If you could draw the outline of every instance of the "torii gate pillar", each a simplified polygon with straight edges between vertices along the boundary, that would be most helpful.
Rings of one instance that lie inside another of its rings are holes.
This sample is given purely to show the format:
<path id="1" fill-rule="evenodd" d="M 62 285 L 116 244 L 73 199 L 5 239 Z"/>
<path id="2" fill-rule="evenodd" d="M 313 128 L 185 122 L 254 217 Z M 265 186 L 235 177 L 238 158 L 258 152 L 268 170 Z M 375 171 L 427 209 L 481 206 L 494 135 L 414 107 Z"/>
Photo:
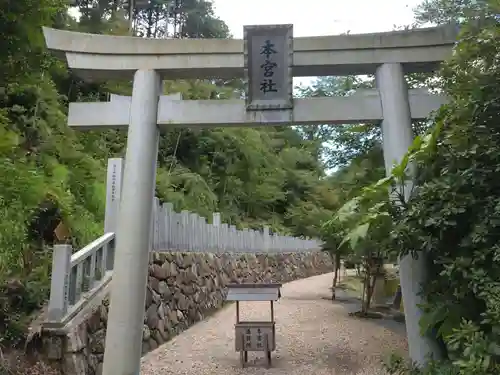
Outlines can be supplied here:
<path id="1" fill-rule="evenodd" d="M 402 66 L 398 63 L 387 63 L 380 66 L 376 72 L 376 78 L 381 100 L 383 116 L 382 126 L 384 162 L 387 175 L 391 174 L 394 164 L 399 164 L 413 142 L 413 136 L 410 107 L 408 97 L 408 90 Z M 421 286 L 427 279 L 426 266 L 426 257 L 422 254 L 415 260 L 411 254 L 400 259 L 400 280 L 405 313 L 405 318 L 407 337 L 409 344 L 410 358 L 419 365 L 424 365 L 430 355 L 437 359 L 439 355 L 439 349 L 435 340 L 429 337 L 420 335 L 419 321 L 421 316 L 419 305 L 423 302 L 420 293 Z M 404 187 L 404 196 L 405 200 L 409 199 L 412 184 L 410 180 Z"/>
<path id="2" fill-rule="evenodd" d="M 108 319 L 103 368 L 103 375 L 139 374 L 140 364 L 144 311 L 150 244 L 150 231 L 155 184 L 156 166 L 158 152 L 159 132 L 157 126 L 157 118 L 160 89 L 160 77 L 155 70 L 138 70 L 134 76 L 130 121 L 128 132 L 125 169 L 120 208 L 117 227 L 117 235 L 116 253 L 121 255 L 115 258 L 114 270 L 111 288 L 112 295 Z"/>

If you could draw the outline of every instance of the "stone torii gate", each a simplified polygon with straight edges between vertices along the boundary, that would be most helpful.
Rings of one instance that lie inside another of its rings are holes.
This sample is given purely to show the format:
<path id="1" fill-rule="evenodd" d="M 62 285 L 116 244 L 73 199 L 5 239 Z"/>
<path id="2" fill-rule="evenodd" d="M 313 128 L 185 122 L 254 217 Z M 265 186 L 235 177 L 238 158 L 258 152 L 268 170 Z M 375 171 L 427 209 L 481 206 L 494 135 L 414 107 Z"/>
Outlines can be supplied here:
<path id="1" fill-rule="evenodd" d="M 133 37 L 95 35 L 44 28 L 46 43 L 50 50 L 65 55 L 70 69 L 87 80 L 133 79 L 132 97 L 113 96 L 111 102 L 70 104 L 68 122 L 71 127 L 81 130 L 128 127 L 128 139 L 120 211 L 117 227 L 117 240 L 111 304 L 109 314 L 103 375 L 131 375 L 139 372 L 152 205 L 154 194 L 156 163 L 158 151 L 159 128 L 184 127 L 246 126 L 361 123 L 381 121 L 385 164 L 387 172 L 405 154 L 413 139 L 411 119 L 423 119 L 445 102 L 445 97 L 430 94 L 425 90 L 407 90 L 404 73 L 433 71 L 451 54 L 457 33 L 455 26 L 371 34 L 293 38 L 291 25 L 245 27 L 245 40 L 223 39 L 156 40 Z M 425 277 L 425 266 L 421 256 L 418 261 L 408 256 L 400 261 L 401 281 L 411 359 L 423 364 L 426 354 L 437 354 L 433 341 L 419 335 L 419 286 Z M 250 81 L 246 100 L 188 100 L 160 95 L 161 79 L 212 78 L 246 78 Z M 364 90 L 349 97 L 292 99 L 292 76 L 323 76 L 348 74 L 376 74 L 377 90 Z"/>

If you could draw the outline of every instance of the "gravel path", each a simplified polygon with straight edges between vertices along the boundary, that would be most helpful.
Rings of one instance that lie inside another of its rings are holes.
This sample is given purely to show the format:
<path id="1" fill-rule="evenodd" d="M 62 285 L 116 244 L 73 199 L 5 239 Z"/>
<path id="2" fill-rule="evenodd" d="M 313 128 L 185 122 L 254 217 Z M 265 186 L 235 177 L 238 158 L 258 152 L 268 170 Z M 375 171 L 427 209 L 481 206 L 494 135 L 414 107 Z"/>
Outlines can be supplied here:
<path id="1" fill-rule="evenodd" d="M 334 303 L 323 298 L 328 296 L 332 275 L 326 274 L 285 284 L 282 290 L 282 299 L 274 306 L 277 324 L 277 349 L 272 355 L 272 368 L 266 369 L 262 353 L 249 353 L 249 364 L 243 370 L 239 363 L 239 354 L 234 351 L 234 334 L 235 306 L 231 305 L 204 321 L 198 323 L 167 343 L 143 357 L 141 375 L 255 375 L 260 374 L 279 375 L 378 375 L 383 373 L 380 367 L 380 360 L 396 349 L 404 352 L 406 348 L 406 340 L 404 336 L 404 326 L 392 321 L 362 320 L 348 316 L 348 312 L 358 308 L 358 304 Z M 249 318 L 253 320 L 269 319 L 269 303 L 241 303 L 242 320 Z"/>

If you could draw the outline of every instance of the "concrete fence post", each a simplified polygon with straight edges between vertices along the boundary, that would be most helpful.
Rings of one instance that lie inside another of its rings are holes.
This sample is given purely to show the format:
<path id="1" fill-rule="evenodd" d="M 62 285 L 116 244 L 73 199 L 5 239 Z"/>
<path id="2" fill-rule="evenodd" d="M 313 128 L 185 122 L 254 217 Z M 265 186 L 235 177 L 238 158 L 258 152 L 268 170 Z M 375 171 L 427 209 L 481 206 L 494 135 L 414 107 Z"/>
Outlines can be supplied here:
<path id="1" fill-rule="evenodd" d="M 190 215 L 189 211 L 185 210 L 182 210 L 180 214 L 180 221 L 179 236 L 180 238 L 179 249 L 183 251 L 187 251 L 191 249 L 189 247 L 190 245 L 190 229 L 191 231 L 190 224 Z"/>
<path id="2" fill-rule="evenodd" d="M 62 245 L 55 245 L 53 249 L 51 285 L 48 312 L 48 321 L 61 321 L 64 316 L 67 312 L 69 303 L 69 283 L 72 249 L 71 245 L 64 244 Z"/>
<path id="3" fill-rule="evenodd" d="M 174 249 L 173 243 L 173 239 L 172 228 L 176 228 L 177 224 L 174 220 L 173 209 L 173 205 L 170 203 L 164 203 L 163 205 L 165 217 L 164 224 L 165 247 L 166 250 L 170 250 Z"/>
<path id="4" fill-rule="evenodd" d="M 215 251 L 218 252 L 221 250 L 221 217 L 220 213 L 216 212 L 212 214 L 212 227 L 214 246 Z"/>
<path id="5" fill-rule="evenodd" d="M 200 236 L 198 224 L 198 214 L 189 212 L 188 215 L 188 229 L 186 233 L 187 239 L 187 250 L 189 251 L 193 251 L 197 250 L 199 242 L 199 236 Z"/>
<path id="6" fill-rule="evenodd" d="M 198 218 L 198 223 L 199 241 L 200 239 L 198 249 L 196 249 L 196 250 L 204 252 L 208 250 L 207 247 L 207 223 L 205 218 L 200 216 Z"/>
<path id="7" fill-rule="evenodd" d="M 270 242 L 270 230 L 268 226 L 264 226 L 262 236 L 262 250 L 263 252 L 267 252 L 270 248 L 271 243 Z"/>
<path id="8" fill-rule="evenodd" d="M 229 246 L 229 242 L 228 225 L 225 223 L 221 223 L 218 233 L 219 250 L 222 252 L 226 252 Z"/>
<path id="9" fill-rule="evenodd" d="M 213 212 L 213 217 L 212 221 L 214 226 L 219 226 L 221 223 L 221 214 L 217 212 L 215 212 L 214 214 Z"/>
<path id="10" fill-rule="evenodd" d="M 161 250 L 159 242 L 159 216 L 160 212 L 159 208 L 160 208 L 159 198 L 154 197 L 152 207 L 151 224 L 150 247 L 150 251 L 156 251 Z"/>

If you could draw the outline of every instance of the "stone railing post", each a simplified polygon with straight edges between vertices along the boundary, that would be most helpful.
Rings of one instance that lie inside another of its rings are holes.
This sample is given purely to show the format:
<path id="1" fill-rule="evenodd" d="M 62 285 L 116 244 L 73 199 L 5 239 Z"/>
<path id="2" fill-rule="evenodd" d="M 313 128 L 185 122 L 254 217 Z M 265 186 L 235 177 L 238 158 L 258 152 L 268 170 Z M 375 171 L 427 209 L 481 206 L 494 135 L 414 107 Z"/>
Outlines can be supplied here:
<path id="1" fill-rule="evenodd" d="M 263 231 L 262 238 L 263 236 L 262 250 L 263 252 L 267 252 L 270 248 L 270 230 L 268 226 L 264 226 Z"/>
<path id="2" fill-rule="evenodd" d="M 170 203 L 164 203 L 163 208 L 165 216 L 164 222 L 165 250 L 174 250 L 173 233 L 173 228 L 177 228 L 177 223 L 174 219 L 173 210 L 173 205 Z"/>
<path id="3" fill-rule="evenodd" d="M 199 216 L 198 215 L 197 227 L 198 225 L 199 239 L 199 245 L 197 249 L 196 250 L 204 252 L 209 250 L 211 250 L 207 248 L 207 225 L 206 218 Z"/>
<path id="4" fill-rule="evenodd" d="M 160 209 L 160 202 L 158 198 L 154 196 L 152 205 L 151 226 L 151 233 L 150 244 L 151 242 L 150 249 L 153 251 L 163 250 L 160 245 L 159 221 Z"/>
<path id="5" fill-rule="evenodd" d="M 213 245 L 213 249 L 217 252 L 221 250 L 221 217 L 220 213 L 217 212 L 212 214 L 212 226 L 211 228 Z"/>
<path id="6" fill-rule="evenodd" d="M 200 233 L 199 234 L 198 221 L 198 215 L 195 213 L 189 213 L 188 218 L 188 228 L 189 228 L 186 234 L 187 236 L 187 242 L 188 246 L 187 250 L 192 251 L 193 251 L 197 250 L 198 246 Z"/>
<path id="7" fill-rule="evenodd" d="M 212 221 L 214 226 L 220 226 L 221 222 L 221 214 L 217 212 L 215 213 L 213 213 L 213 219 Z"/>
<path id="8" fill-rule="evenodd" d="M 229 252 L 233 252 L 235 250 L 237 242 L 236 241 L 236 228 L 234 225 L 230 225 L 228 229 L 228 240 L 229 240 L 228 244 L 228 248 Z"/>
<path id="9" fill-rule="evenodd" d="M 185 210 L 182 210 L 180 214 L 180 218 L 179 235 L 180 240 L 178 249 L 182 251 L 186 251 L 189 250 L 189 246 L 190 244 L 189 237 L 191 228 L 190 225 L 190 215 L 189 211 Z"/>
<path id="10" fill-rule="evenodd" d="M 225 252 L 228 248 L 229 241 L 228 226 L 227 224 L 223 223 L 221 223 L 220 227 L 218 233 L 219 231 L 218 237 L 219 249 L 221 252 Z"/>
<path id="11" fill-rule="evenodd" d="M 61 321 L 67 312 L 69 304 L 69 281 L 71 264 L 72 246 L 64 244 L 65 245 L 55 245 L 53 249 L 52 268 L 51 285 L 48 312 L 48 321 Z"/>

